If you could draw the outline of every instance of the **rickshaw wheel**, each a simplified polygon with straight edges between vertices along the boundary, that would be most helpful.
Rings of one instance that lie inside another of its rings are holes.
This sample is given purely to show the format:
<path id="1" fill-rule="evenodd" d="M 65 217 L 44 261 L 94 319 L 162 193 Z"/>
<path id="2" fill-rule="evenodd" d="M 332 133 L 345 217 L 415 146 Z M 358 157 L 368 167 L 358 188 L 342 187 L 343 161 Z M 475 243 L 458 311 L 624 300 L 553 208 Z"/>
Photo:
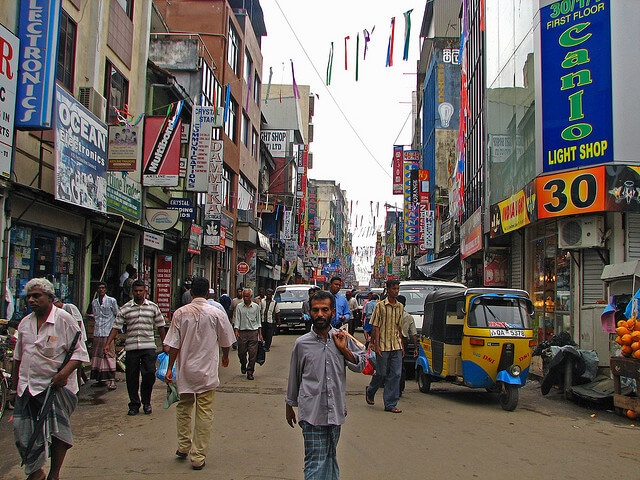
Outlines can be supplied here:
<path id="1" fill-rule="evenodd" d="M 431 385 L 431 377 L 423 371 L 421 367 L 417 367 L 416 375 L 419 391 L 422 393 L 429 393 Z"/>
<path id="2" fill-rule="evenodd" d="M 515 410 L 518 404 L 519 398 L 519 389 L 517 386 L 509 384 L 503 384 L 499 394 L 499 400 L 502 408 L 507 411 L 511 411 Z"/>

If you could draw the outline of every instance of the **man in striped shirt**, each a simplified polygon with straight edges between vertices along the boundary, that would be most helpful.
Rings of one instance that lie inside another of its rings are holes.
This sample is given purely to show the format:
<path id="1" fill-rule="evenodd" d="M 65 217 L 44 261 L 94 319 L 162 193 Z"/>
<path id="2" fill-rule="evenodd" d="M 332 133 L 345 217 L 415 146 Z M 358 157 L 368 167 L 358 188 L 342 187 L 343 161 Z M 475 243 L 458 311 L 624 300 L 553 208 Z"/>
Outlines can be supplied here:
<path id="1" fill-rule="evenodd" d="M 166 335 L 165 320 L 158 306 L 154 303 L 146 299 L 146 287 L 143 281 L 137 279 L 132 286 L 133 299 L 123 305 L 120 309 L 104 348 L 106 354 L 112 342 L 123 325 L 127 324 L 125 344 L 126 357 L 125 362 L 126 383 L 130 401 L 128 415 L 137 415 L 142 402 L 144 414 L 151 414 L 152 410 L 150 402 L 153 385 L 155 381 L 156 361 L 156 345 L 154 335 L 154 328 L 158 329 L 162 342 Z M 143 380 L 140 386 L 140 374 Z"/>

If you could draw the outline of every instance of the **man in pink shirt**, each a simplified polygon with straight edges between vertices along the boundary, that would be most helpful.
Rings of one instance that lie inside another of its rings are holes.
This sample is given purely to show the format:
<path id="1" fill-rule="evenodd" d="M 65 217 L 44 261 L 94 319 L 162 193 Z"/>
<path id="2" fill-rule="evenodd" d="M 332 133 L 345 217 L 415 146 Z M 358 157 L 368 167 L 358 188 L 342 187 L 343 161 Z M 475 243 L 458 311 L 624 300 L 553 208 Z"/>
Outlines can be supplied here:
<path id="1" fill-rule="evenodd" d="M 189 456 L 194 470 L 201 470 L 204 466 L 209 443 L 213 417 L 213 404 L 215 389 L 219 384 L 218 372 L 219 362 L 219 348 L 222 348 L 222 366 L 227 367 L 229 363 L 229 350 L 235 339 L 233 330 L 225 314 L 217 308 L 209 304 L 206 298 L 209 291 L 209 280 L 197 276 L 192 283 L 191 292 L 193 301 L 175 311 L 170 328 L 163 343 L 170 348 L 166 382 L 173 382 L 172 367 L 176 364 L 176 382 L 180 398 L 176 408 L 178 445 L 176 455 L 183 459 Z M 196 409 L 193 436 L 191 426 L 194 403 Z"/>

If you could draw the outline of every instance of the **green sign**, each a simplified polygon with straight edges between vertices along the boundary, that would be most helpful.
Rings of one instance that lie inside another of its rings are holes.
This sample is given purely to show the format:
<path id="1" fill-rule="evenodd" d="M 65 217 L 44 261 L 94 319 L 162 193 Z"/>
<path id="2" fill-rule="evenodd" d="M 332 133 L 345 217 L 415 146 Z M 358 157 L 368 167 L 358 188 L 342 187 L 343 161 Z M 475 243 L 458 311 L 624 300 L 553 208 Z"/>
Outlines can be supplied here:
<path id="1" fill-rule="evenodd" d="M 141 203 L 141 187 L 140 183 L 130 179 L 126 172 L 121 172 L 107 171 L 107 205 L 108 211 L 123 214 L 136 219 L 140 219 Z"/>

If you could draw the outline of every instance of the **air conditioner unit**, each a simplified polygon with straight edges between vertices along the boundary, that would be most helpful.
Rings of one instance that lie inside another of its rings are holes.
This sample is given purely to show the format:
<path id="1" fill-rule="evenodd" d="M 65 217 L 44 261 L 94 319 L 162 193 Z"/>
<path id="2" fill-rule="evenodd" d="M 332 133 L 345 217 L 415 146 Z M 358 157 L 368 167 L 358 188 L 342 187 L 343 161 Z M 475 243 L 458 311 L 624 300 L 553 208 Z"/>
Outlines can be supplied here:
<path id="1" fill-rule="evenodd" d="M 603 246 L 604 236 L 604 219 L 600 216 L 590 216 L 586 217 L 575 217 L 558 221 L 558 247 L 561 249 L 578 249 Z"/>
<path id="2" fill-rule="evenodd" d="M 254 224 L 257 229 L 262 230 L 262 218 L 260 217 L 255 217 L 255 219 Z"/>
<path id="3" fill-rule="evenodd" d="M 81 104 L 89 110 L 101 120 L 105 122 L 106 99 L 101 95 L 92 87 L 79 87 L 79 92 L 78 99 Z"/>

